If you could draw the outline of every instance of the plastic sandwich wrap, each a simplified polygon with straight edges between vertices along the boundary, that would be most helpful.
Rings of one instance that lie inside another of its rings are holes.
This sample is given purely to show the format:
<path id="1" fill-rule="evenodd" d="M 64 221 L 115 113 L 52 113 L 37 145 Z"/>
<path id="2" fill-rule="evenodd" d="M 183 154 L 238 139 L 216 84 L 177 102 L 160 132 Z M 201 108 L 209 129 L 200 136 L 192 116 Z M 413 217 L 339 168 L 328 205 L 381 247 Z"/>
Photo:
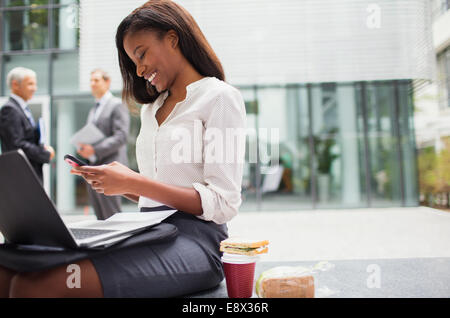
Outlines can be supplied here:
<path id="1" fill-rule="evenodd" d="M 293 267 L 289 266 L 281 266 L 272 268 L 262 273 L 259 277 L 256 283 L 256 294 L 261 298 L 322 298 L 331 296 L 338 293 L 338 291 L 334 291 L 325 286 L 317 289 L 319 273 L 333 269 L 335 265 L 326 261 L 322 261 L 310 267 L 297 266 Z"/>

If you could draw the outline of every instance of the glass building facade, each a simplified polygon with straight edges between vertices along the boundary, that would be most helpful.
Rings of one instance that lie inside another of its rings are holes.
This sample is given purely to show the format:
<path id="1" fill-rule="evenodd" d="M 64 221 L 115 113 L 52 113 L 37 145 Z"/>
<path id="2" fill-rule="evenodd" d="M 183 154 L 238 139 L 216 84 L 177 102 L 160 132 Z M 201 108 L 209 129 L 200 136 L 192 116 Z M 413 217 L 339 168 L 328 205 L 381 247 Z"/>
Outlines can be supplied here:
<path id="1" fill-rule="evenodd" d="M 286 210 L 306 208 L 335 208 L 417 206 L 417 175 L 413 121 L 413 109 L 411 80 L 389 81 L 342 83 L 298 84 L 281 87 L 264 87 L 240 88 L 247 102 L 248 126 L 253 127 L 257 136 L 248 135 L 247 152 L 251 151 L 251 143 L 258 141 L 259 159 L 255 164 L 247 163 L 243 185 L 245 201 L 243 209 L 256 210 Z M 267 131 L 258 129 L 259 126 L 279 129 L 279 145 L 270 144 L 271 139 Z M 277 149 L 278 160 L 270 156 L 270 149 Z M 279 163 L 279 169 L 273 166 L 272 161 Z"/>
<path id="2" fill-rule="evenodd" d="M 238 86 L 246 102 L 248 126 L 247 155 L 244 172 L 242 211 L 273 211 L 330 208 L 413 206 L 418 205 L 418 187 L 413 120 L 412 80 L 399 80 L 313 83 L 298 83 L 275 85 Z M 68 166 L 62 160 L 63 154 L 75 152 L 69 142 L 71 135 L 84 125 L 95 99 L 89 94 L 79 92 L 79 30 L 78 26 L 79 2 L 75 0 L 16 0 L 0 0 L 1 42 L 0 55 L 1 97 L 7 98 L 9 91 L 5 80 L 8 72 L 18 65 L 36 70 L 39 87 L 31 106 L 34 115 L 46 117 L 49 127 L 49 143 L 56 149 L 57 157 L 47 169 L 46 187 L 62 213 L 80 212 L 88 206 L 85 185 L 81 179 L 70 175 Z M 129 141 L 130 168 L 137 170 L 134 150 L 136 137 L 140 128 L 139 118 L 133 113 Z M 256 148 L 256 161 L 249 158 Z"/>

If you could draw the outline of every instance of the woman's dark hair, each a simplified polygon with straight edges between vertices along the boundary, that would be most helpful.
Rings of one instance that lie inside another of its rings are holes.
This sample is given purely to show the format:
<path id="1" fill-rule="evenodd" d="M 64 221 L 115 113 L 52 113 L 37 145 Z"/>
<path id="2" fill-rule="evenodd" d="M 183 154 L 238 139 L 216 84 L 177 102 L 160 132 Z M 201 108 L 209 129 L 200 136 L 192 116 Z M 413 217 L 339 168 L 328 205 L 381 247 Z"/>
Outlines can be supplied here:
<path id="1" fill-rule="evenodd" d="M 221 80 L 225 80 L 224 72 L 221 64 L 219 60 L 192 16 L 181 6 L 169 0 L 151 0 L 135 10 L 122 21 L 117 30 L 116 37 L 116 44 L 118 51 L 119 62 L 124 85 L 122 95 L 123 100 L 131 105 L 132 100 L 142 104 L 154 102 L 159 95 L 155 88 L 142 77 L 137 76 L 136 71 L 136 66 L 125 51 L 123 43 L 124 39 L 127 34 L 145 30 L 152 31 L 156 31 L 161 39 L 169 30 L 174 30 L 177 34 L 179 38 L 178 44 L 181 51 L 184 56 L 193 67 L 203 76 L 215 77 Z"/>

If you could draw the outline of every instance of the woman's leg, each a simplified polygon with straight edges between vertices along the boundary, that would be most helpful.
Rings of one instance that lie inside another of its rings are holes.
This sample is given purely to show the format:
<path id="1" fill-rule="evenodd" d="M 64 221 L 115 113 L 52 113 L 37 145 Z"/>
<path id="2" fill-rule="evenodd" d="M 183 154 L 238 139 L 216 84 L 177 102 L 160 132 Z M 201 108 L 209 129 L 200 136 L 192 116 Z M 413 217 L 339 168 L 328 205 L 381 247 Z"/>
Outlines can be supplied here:
<path id="1" fill-rule="evenodd" d="M 0 266 L 0 298 L 8 298 L 9 296 L 10 286 L 13 276 L 17 274 L 16 272 L 10 270 Z"/>
<path id="2" fill-rule="evenodd" d="M 95 268 L 90 260 L 86 259 L 74 264 L 68 264 L 51 269 L 39 272 L 18 274 L 13 277 L 10 288 L 10 297 L 29 298 L 27 297 L 52 298 L 57 298 L 68 297 L 72 298 L 79 297 L 103 297 L 103 292 L 101 283 Z"/>

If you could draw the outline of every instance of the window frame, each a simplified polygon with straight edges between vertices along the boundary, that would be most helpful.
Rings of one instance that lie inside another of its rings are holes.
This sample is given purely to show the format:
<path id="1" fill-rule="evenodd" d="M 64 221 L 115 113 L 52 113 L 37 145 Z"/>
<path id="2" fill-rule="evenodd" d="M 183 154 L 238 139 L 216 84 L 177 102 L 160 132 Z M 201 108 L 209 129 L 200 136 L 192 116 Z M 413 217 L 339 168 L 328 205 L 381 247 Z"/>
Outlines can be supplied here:
<path id="1" fill-rule="evenodd" d="M 77 42 L 77 47 L 73 49 L 62 49 L 54 47 L 54 25 L 55 27 L 54 18 L 54 10 L 59 9 L 66 8 L 73 5 L 76 5 L 79 11 L 79 0 L 74 0 L 74 2 L 70 4 L 55 4 L 53 0 L 49 0 L 49 3 L 45 5 L 39 5 L 35 6 L 31 5 L 22 6 L 6 7 L 4 5 L 4 0 L 0 0 L 0 20 L 2 24 L 0 29 L 4 30 L 6 28 L 3 27 L 6 22 L 4 18 L 6 12 L 17 11 L 22 11 L 44 9 L 49 10 L 47 11 L 48 31 L 48 35 L 49 39 L 48 48 L 43 49 L 21 50 L 4 50 L 5 47 L 4 42 L 6 39 L 4 32 L 0 32 L 0 59 L 2 54 L 3 55 L 28 54 L 32 54 L 36 52 L 41 53 L 46 53 L 50 54 L 52 53 L 56 53 L 75 52 L 80 50 Z"/>

